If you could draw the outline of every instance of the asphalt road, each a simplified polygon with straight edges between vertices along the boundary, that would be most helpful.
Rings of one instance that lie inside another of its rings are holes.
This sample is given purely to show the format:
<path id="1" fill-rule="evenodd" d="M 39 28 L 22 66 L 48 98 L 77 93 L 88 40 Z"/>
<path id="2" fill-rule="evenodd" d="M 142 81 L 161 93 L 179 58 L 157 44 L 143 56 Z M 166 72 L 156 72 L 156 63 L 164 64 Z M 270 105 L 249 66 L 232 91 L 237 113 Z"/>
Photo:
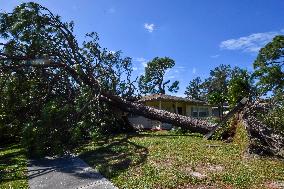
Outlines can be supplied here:
<path id="1" fill-rule="evenodd" d="M 28 167 L 28 176 L 30 189 L 117 189 L 112 183 L 105 178 L 96 170 L 88 166 L 84 161 L 79 158 L 74 156 L 68 155 L 68 156 L 57 158 L 48 158 L 33 160 L 29 160 Z"/>

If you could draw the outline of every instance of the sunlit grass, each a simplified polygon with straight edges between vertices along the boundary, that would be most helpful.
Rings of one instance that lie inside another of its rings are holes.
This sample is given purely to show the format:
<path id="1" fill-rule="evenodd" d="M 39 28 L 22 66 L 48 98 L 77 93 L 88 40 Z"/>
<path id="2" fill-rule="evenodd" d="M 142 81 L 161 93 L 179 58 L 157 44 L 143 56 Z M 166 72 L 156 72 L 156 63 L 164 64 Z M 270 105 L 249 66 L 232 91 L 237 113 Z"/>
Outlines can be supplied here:
<path id="1" fill-rule="evenodd" d="M 0 153 L 0 188 L 3 189 L 19 189 L 28 188 L 28 184 L 26 174 L 26 170 L 27 162 L 24 149 L 19 145 L 17 144 L 13 144 L 9 145 L 1 146 Z"/>
<path id="2" fill-rule="evenodd" d="M 120 188 L 185 188 L 210 186 L 213 188 L 268 188 L 273 185 L 284 183 L 284 165 L 283 161 L 269 158 L 264 158 L 246 155 L 246 148 L 248 144 L 248 138 L 245 131 L 242 127 L 238 127 L 237 133 L 232 143 L 227 143 L 220 141 L 208 141 L 197 135 L 182 135 L 171 132 L 146 132 L 131 136 L 120 136 L 111 140 L 92 143 L 80 149 L 81 157 L 91 165 L 96 167 L 103 174 L 111 180 L 114 184 Z"/>

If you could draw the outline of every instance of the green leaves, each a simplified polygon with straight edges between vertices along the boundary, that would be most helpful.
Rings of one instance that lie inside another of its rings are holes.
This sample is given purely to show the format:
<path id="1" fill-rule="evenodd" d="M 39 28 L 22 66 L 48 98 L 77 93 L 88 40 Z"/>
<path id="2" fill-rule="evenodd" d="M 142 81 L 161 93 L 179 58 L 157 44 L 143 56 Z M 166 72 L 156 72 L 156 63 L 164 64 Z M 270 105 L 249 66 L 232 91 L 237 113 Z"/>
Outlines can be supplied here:
<path id="1" fill-rule="evenodd" d="M 268 43 L 265 47 L 261 49 L 254 63 L 254 65 L 255 71 L 253 75 L 258 81 L 257 85 L 258 85 L 260 89 L 259 90 L 261 94 L 265 94 L 270 91 L 274 93 L 278 90 L 280 90 L 284 91 L 284 35 L 279 35 L 281 36 L 277 36 L 271 41 L 273 42 Z"/>
<path id="2" fill-rule="evenodd" d="M 237 69 L 235 68 L 234 72 L 228 86 L 228 101 L 231 106 L 233 106 L 237 104 L 243 97 L 247 97 L 252 96 L 255 90 L 252 84 L 252 79 L 248 72 L 245 70 L 241 69 Z"/>
<path id="3" fill-rule="evenodd" d="M 95 32 L 86 35 L 86 40 L 80 45 L 73 34 L 74 22 L 61 22 L 60 16 L 54 14 L 46 8 L 36 3 L 23 3 L 17 7 L 10 13 L 1 13 L 0 18 L 0 38 L 4 38 L 4 42 L 0 44 L 0 96 L 0 110 L 1 114 L 0 125 L 0 134 L 12 136 L 21 137 L 24 126 L 29 125 L 26 136 L 31 136 L 34 132 L 37 137 L 28 137 L 24 139 L 30 138 L 30 148 L 34 145 L 43 144 L 39 147 L 44 153 L 61 145 L 66 146 L 78 143 L 79 138 L 86 139 L 94 132 L 100 131 L 106 133 L 118 128 L 125 123 L 115 116 L 115 111 L 106 104 L 100 101 L 98 97 L 102 90 L 125 98 L 133 96 L 135 92 L 135 80 L 131 79 L 132 63 L 129 57 L 123 58 L 120 52 L 112 52 L 100 46 L 98 42 L 99 38 Z M 51 63 L 55 65 L 64 65 L 60 67 L 48 67 Z M 99 85 L 90 85 L 94 81 Z M 9 130 L 11 125 L 16 129 Z M 28 65 L 23 68 L 19 65 Z M 33 67 L 29 67 L 32 61 Z"/>
<path id="4" fill-rule="evenodd" d="M 196 78 L 189 82 L 189 84 L 186 88 L 186 90 L 184 94 L 188 97 L 186 98 L 198 100 L 203 100 L 205 99 L 204 92 L 205 92 L 204 89 L 203 83 L 200 77 L 196 77 Z"/>
<path id="5" fill-rule="evenodd" d="M 173 93 L 177 93 L 179 89 L 179 81 L 174 81 L 176 82 L 173 82 L 171 86 L 168 86 L 168 91 Z"/>
<path id="6" fill-rule="evenodd" d="M 169 92 L 174 92 L 176 93 L 179 89 L 179 82 L 177 81 L 174 82 L 170 85 L 169 86 L 170 80 L 164 81 L 164 77 L 167 70 L 173 67 L 175 64 L 174 60 L 173 60 L 168 57 L 161 58 L 157 57 L 155 57 L 152 61 L 148 62 L 146 67 L 145 68 L 145 75 L 140 76 L 139 81 L 139 88 L 141 93 L 143 94 L 147 94 L 160 93 L 165 94 L 166 90 L 166 86 L 167 87 Z"/>

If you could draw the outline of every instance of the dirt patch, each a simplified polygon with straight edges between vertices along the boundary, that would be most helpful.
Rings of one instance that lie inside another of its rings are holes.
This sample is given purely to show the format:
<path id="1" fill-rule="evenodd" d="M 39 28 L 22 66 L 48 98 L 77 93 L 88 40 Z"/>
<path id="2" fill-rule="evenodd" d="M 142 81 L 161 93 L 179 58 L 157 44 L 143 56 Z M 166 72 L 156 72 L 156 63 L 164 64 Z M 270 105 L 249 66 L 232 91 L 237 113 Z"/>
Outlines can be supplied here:
<path id="1" fill-rule="evenodd" d="M 184 170 L 186 173 L 197 172 L 204 174 L 211 173 L 222 172 L 225 168 L 223 166 L 219 165 L 203 164 L 202 165 L 198 165 L 193 168 L 192 167 L 188 167 L 184 168 Z"/>
<path id="2" fill-rule="evenodd" d="M 272 189 L 284 189 L 284 181 L 271 181 L 269 182 L 268 182 L 264 184 L 265 188 Z"/>
<path id="3" fill-rule="evenodd" d="M 167 158 L 159 160 L 152 160 L 150 161 L 152 165 L 153 164 L 155 167 L 168 168 L 173 166 L 173 162 L 175 162 L 175 160 Z"/>
<path id="4" fill-rule="evenodd" d="M 194 169 L 191 168 L 191 167 L 188 167 L 184 168 L 185 175 L 186 174 L 190 176 L 194 177 L 198 179 L 203 179 L 207 177 L 207 175 L 203 172 L 199 172 L 198 170 Z"/>
<path id="5" fill-rule="evenodd" d="M 207 170 L 211 172 L 222 172 L 224 169 L 224 167 L 220 165 L 208 165 L 210 166 L 206 167 Z"/>
<path id="6" fill-rule="evenodd" d="M 191 167 L 185 167 L 184 169 L 184 173 L 191 176 L 196 178 L 199 179 L 203 179 L 208 178 L 208 174 L 213 173 L 222 172 L 224 169 L 224 167 L 220 165 L 216 165 L 206 164 L 204 165 L 199 165 L 193 168 Z"/>
<path id="7" fill-rule="evenodd" d="M 195 168 L 196 171 L 206 174 L 207 173 L 211 173 L 222 172 L 224 169 L 224 167 L 220 165 L 213 165 L 208 163 L 206 164 L 197 165 Z"/>

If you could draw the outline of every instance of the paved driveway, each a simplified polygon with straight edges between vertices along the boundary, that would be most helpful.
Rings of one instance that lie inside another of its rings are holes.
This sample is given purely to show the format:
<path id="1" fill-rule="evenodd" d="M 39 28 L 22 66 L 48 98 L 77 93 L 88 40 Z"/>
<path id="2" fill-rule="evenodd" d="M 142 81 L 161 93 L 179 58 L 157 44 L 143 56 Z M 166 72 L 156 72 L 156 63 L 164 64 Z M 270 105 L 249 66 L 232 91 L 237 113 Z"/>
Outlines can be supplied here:
<path id="1" fill-rule="evenodd" d="M 29 185 L 31 189 L 117 189 L 112 183 L 105 178 L 96 170 L 88 166 L 84 161 L 79 158 L 69 155 L 71 156 L 67 156 L 59 158 L 47 158 L 36 160 L 30 160 L 28 166 L 28 171 Z"/>

